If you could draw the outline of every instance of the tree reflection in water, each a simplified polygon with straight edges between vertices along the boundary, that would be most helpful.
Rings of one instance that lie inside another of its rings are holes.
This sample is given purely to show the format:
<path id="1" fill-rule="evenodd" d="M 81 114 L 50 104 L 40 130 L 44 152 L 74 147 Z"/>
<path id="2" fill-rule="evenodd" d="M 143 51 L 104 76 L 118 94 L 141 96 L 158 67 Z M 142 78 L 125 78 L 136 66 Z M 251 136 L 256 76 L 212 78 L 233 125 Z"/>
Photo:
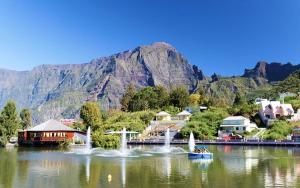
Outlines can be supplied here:
<path id="1" fill-rule="evenodd" d="M 300 187 L 300 150 L 296 148 L 249 147 L 215 146 L 210 146 L 209 150 L 214 153 L 214 159 L 211 163 L 205 164 L 201 162 L 194 162 L 188 159 L 186 154 L 176 155 L 152 155 L 135 158 L 107 158 L 96 156 L 92 156 L 69 154 L 58 150 L 26 149 L 21 148 L 8 151 L 5 149 L 0 149 L 0 188 L 10 188 L 15 187 L 34 188 L 67 187 L 78 188 L 111 187 L 149 188 L 158 187 L 215 187 L 229 188 L 248 187 L 263 187 L 268 186 L 273 187 L 277 186 L 288 187 Z"/>

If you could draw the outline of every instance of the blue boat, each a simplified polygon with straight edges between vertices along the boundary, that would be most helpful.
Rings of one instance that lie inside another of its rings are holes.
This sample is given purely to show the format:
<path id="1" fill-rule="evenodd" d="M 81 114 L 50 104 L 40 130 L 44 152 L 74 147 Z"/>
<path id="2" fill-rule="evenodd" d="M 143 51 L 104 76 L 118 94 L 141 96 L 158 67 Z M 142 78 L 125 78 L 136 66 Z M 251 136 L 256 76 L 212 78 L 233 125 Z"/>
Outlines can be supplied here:
<path id="1" fill-rule="evenodd" d="M 188 155 L 189 159 L 213 159 L 213 153 L 209 152 L 207 148 L 209 147 L 205 146 L 195 146 L 194 151 L 195 152 L 189 152 Z"/>

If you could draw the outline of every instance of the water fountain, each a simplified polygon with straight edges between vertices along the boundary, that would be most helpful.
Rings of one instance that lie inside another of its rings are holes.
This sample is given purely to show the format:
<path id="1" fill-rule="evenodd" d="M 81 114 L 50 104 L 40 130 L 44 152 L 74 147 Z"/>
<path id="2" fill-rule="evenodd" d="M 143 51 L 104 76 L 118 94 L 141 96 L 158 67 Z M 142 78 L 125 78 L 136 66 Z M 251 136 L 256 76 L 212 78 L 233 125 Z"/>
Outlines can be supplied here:
<path id="1" fill-rule="evenodd" d="M 170 149 L 170 132 L 168 127 L 167 130 L 165 133 L 165 146 L 164 144 L 165 149 Z"/>
<path id="2" fill-rule="evenodd" d="M 88 127 L 86 135 L 86 144 L 85 148 L 86 152 L 89 152 L 91 149 L 91 131 L 90 127 Z"/>
<path id="3" fill-rule="evenodd" d="M 127 146 L 126 133 L 126 128 L 124 127 L 121 134 L 122 134 L 121 141 L 121 146 L 120 151 L 122 154 L 126 154 L 127 150 Z"/>
<path id="4" fill-rule="evenodd" d="M 191 131 L 190 135 L 189 140 L 188 146 L 189 144 L 189 150 L 190 152 L 194 152 L 195 146 L 195 142 L 193 133 Z"/>

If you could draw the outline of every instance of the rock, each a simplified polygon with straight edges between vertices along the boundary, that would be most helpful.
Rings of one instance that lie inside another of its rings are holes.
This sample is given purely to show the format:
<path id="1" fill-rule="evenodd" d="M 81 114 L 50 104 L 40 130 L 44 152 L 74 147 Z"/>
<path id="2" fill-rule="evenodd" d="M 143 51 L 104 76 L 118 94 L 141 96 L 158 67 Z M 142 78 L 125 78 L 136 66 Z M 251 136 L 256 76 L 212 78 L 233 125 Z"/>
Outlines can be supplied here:
<path id="1" fill-rule="evenodd" d="M 245 71 L 243 77 L 254 78 L 263 78 L 269 81 L 269 82 L 280 81 L 284 80 L 286 78 L 292 73 L 299 69 L 300 69 L 300 65 L 292 65 L 291 63 L 283 64 L 274 62 L 270 64 L 264 61 L 261 61 L 257 63 L 254 69 L 245 69 Z"/>
<path id="2" fill-rule="evenodd" d="M 110 56 L 92 60 L 90 63 L 82 64 L 50 65 L 42 65 L 37 67 L 30 71 L 22 71 L 0 70 L 0 107 L 4 106 L 8 99 L 12 99 L 16 101 L 19 108 L 29 107 L 33 110 L 34 122 L 40 122 L 52 118 L 73 118 L 78 117 L 79 107 L 86 101 L 96 101 L 100 103 L 103 109 L 116 108 L 120 107 L 119 101 L 128 85 L 132 82 L 137 89 L 148 86 L 154 86 L 161 85 L 169 89 L 181 85 L 187 86 L 191 92 L 197 88 L 198 81 L 204 79 L 203 73 L 197 66 L 189 64 L 187 60 L 173 47 L 169 44 L 162 42 L 158 42 L 151 45 L 138 47 L 131 51 L 127 51 Z"/>

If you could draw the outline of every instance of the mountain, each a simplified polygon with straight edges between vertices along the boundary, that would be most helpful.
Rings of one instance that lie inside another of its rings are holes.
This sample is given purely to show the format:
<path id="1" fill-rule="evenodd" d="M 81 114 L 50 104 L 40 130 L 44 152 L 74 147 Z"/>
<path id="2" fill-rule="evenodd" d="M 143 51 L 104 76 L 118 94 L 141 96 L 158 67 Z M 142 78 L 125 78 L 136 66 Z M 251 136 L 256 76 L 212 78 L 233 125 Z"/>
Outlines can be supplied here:
<path id="1" fill-rule="evenodd" d="M 290 63 L 284 64 L 278 63 L 272 62 L 274 63 L 268 63 L 264 61 L 259 61 L 253 69 L 245 69 L 245 71 L 243 77 L 254 78 L 263 78 L 267 80 L 269 81 L 267 82 L 281 81 L 288 77 L 289 75 L 299 69 L 300 69 L 300 65 L 293 65 Z"/>
<path id="2" fill-rule="evenodd" d="M 92 60 L 90 63 L 81 64 L 51 65 L 41 65 L 29 71 L 13 71 L 0 69 L 0 107 L 4 106 L 7 100 L 11 99 L 15 100 L 20 108 L 27 107 L 32 108 L 35 122 L 39 122 L 51 118 L 74 118 L 78 113 L 80 106 L 86 101 L 99 101 L 103 109 L 116 108 L 120 107 L 119 101 L 123 94 L 126 88 L 130 83 L 134 84 L 136 88 L 141 88 L 147 86 L 152 86 L 161 85 L 169 89 L 176 86 L 183 85 L 187 86 L 191 92 L 196 89 L 199 81 L 204 79 L 203 73 L 197 66 L 189 64 L 187 60 L 173 47 L 169 44 L 162 42 L 158 42 L 151 45 L 138 47 L 134 50 L 122 52 L 108 57 L 104 57 Z"/>
<path id="3" fill-rule="evenodd" d="M 291 74 L 285 79 L 282 81 L 280 81 L 277 85 L 276 84 L 272 90 L 274 94 L 290 92 L 292 93 L 296 93 L 296 94 L 300 92 L 300 70 L 297 70 Z"/>

